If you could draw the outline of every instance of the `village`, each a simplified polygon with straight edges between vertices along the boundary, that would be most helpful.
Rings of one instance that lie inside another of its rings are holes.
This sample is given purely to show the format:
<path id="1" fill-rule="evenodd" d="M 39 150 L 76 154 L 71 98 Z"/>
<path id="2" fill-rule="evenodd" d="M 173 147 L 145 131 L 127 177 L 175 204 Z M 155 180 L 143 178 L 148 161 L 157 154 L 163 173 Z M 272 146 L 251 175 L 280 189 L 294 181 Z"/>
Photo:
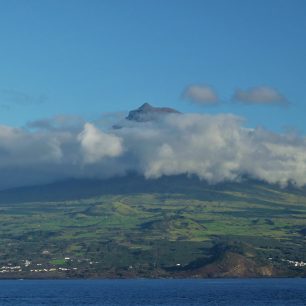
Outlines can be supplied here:
<path id="1" fill-rule="evenodd" d="M 13 274 L 25 272 L 28 273 L 46 273 L 63 272 L 74 271 L 78 270 L 81 265 L 83 269 L 85 266 L 98 264 L 99 262 L 88 259 L 79 260 L 74 260 L 69 257 L 65 257 L 64 259 L 52 259 L 56 262 L 62 263 L 61 265 L 57 264 L 45 263 L 34 263 L 27 259 L 20 261 L 22 262 L 18 265 L 12 263 L 8 263 L 0 267 L 0 273 L 4 274 L 7 273 L 11 273 Z"/>
<path id="2" fill-rule="evenodd" d="M 296 261 L 287 259 L 281 259 L 281 261 L 286 263 L 290 265 L 290 266 L 299 267 L 304 267 L 306 266 L 306 262 L 301 260 L 300 261 Z M 271 257 L 267 258 L 271 261 L 275 260 Z"/>

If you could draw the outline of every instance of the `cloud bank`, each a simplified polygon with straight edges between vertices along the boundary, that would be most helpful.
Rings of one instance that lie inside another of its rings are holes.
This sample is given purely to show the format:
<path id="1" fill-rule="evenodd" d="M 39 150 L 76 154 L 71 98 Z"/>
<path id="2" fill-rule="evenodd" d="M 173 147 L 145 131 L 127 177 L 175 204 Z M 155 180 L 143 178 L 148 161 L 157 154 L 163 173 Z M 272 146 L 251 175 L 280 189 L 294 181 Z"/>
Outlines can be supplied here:
<path id="1" fill-rule="evenodd" d="M 245 129 L 243 118 L 228 114 L 218 115 L 178 114 L 170 114 L 149 122 L 137 122 L 122 120 L 120 129 L 100 129 L 96 124 L 80 121 L 78 126 L 63 123 L 59 126 L 49 120 L 47 124 L 36 124 L 34 129 L 0 126 L 0 189 L 25 185 L 45 183 L 68 178 L 104 178 L 125 174 L 132 171 L 143 175 L 147 178 L 157 178 L 164 175 L 193 174 L 213 184 L 224 181 L 238 181 L 245 175 L 272 183 L 287 184 L 289 181 L 301 186 L 306 184 L 306 138 L 297 135 L 273 133 L 263 129 Z"/>
<path id="2" fill-rule="evenodd" d="M 258 86 L 260 87 L 255 87 L 245 90 L 237 89 L 234 94 L 232 99 L 239 102 L 246 104 L 267 104 L 284 105 L 288 104 L 288 102 L 286 98 L 275 89 L 267 86 Z"/>

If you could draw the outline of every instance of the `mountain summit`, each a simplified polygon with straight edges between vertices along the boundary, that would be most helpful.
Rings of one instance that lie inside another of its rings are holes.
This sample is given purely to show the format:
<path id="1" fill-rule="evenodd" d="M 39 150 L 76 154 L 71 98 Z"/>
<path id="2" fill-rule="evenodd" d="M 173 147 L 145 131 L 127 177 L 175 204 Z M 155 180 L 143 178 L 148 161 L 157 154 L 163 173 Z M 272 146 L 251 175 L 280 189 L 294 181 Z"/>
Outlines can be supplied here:
<path id="1" fill-rule="evenodd" d="M 150 121 L 155 119 L 161 115 L 169 114 L 173 113 L 177 114 L 181 113 L 174 109 L 166 107 L 154 107 L 149 104 L 149 103 L 145 103 L 137 109 L 135 110 L 130 111 L 128 117 L 127 115 L 126 119 L 139 122 L 143 122 Z"/>

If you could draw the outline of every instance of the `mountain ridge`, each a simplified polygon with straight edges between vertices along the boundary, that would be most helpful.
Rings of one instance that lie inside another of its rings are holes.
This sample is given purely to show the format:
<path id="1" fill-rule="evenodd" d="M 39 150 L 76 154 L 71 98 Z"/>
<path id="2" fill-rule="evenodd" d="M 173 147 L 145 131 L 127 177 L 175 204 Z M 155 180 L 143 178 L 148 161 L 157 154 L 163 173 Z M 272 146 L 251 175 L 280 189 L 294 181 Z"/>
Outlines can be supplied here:
<path id="1" fill-rule="evenodd" d="M 93 178 L 89 179 L 68 179 L 61 181 L 56 181 L 48 184 L 18 187 L 2 190 L 0 190 L 0 203 L 28 202 L 35 201 L 44 201 L 73 200 L 108 194 L 124 194 L 147 193 L 192 194 L 199 198 L 212 199 L 223 190 L 235 190 L 238 192 L 247 190 L 248 194 L 258 194 L 258 186 L 262 186 L 269 189 L 285 191 L 289 193 L 306 195 L 306 188 L 299 188 L 289 185 L 285 188 L 274 184 L 269 184 L 260 180 L 244 179 L 240 182 L 224 182 L 212 185 L 200 179 L 196 176 L 178 175 L 168 176 L 164 176 L 154 179 L 147 179 L 141 175 L 132 173 L 127 175 L 114 177 L 106 179 L 97 179 Z"/>

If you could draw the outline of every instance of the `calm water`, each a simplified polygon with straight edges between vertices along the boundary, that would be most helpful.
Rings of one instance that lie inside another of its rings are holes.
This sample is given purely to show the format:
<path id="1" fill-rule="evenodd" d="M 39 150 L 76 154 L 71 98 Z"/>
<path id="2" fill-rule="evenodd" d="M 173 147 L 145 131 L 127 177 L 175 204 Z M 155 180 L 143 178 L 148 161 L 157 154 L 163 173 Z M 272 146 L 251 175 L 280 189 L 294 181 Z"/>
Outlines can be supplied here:
<path id="1" fill-rule="evenodd" d="M 306 305 L 306 279 L 264 279 L 260 280 L 252 279 L 247 280 L 227 279 L 225 280 L 86 280 L 18 281 L 0 281 L 0 305 L 12 305 L 16 306 L 23 305 L 123 305 L 165 305 L 169 306 L 190 305 L 296 305 Z"/>

